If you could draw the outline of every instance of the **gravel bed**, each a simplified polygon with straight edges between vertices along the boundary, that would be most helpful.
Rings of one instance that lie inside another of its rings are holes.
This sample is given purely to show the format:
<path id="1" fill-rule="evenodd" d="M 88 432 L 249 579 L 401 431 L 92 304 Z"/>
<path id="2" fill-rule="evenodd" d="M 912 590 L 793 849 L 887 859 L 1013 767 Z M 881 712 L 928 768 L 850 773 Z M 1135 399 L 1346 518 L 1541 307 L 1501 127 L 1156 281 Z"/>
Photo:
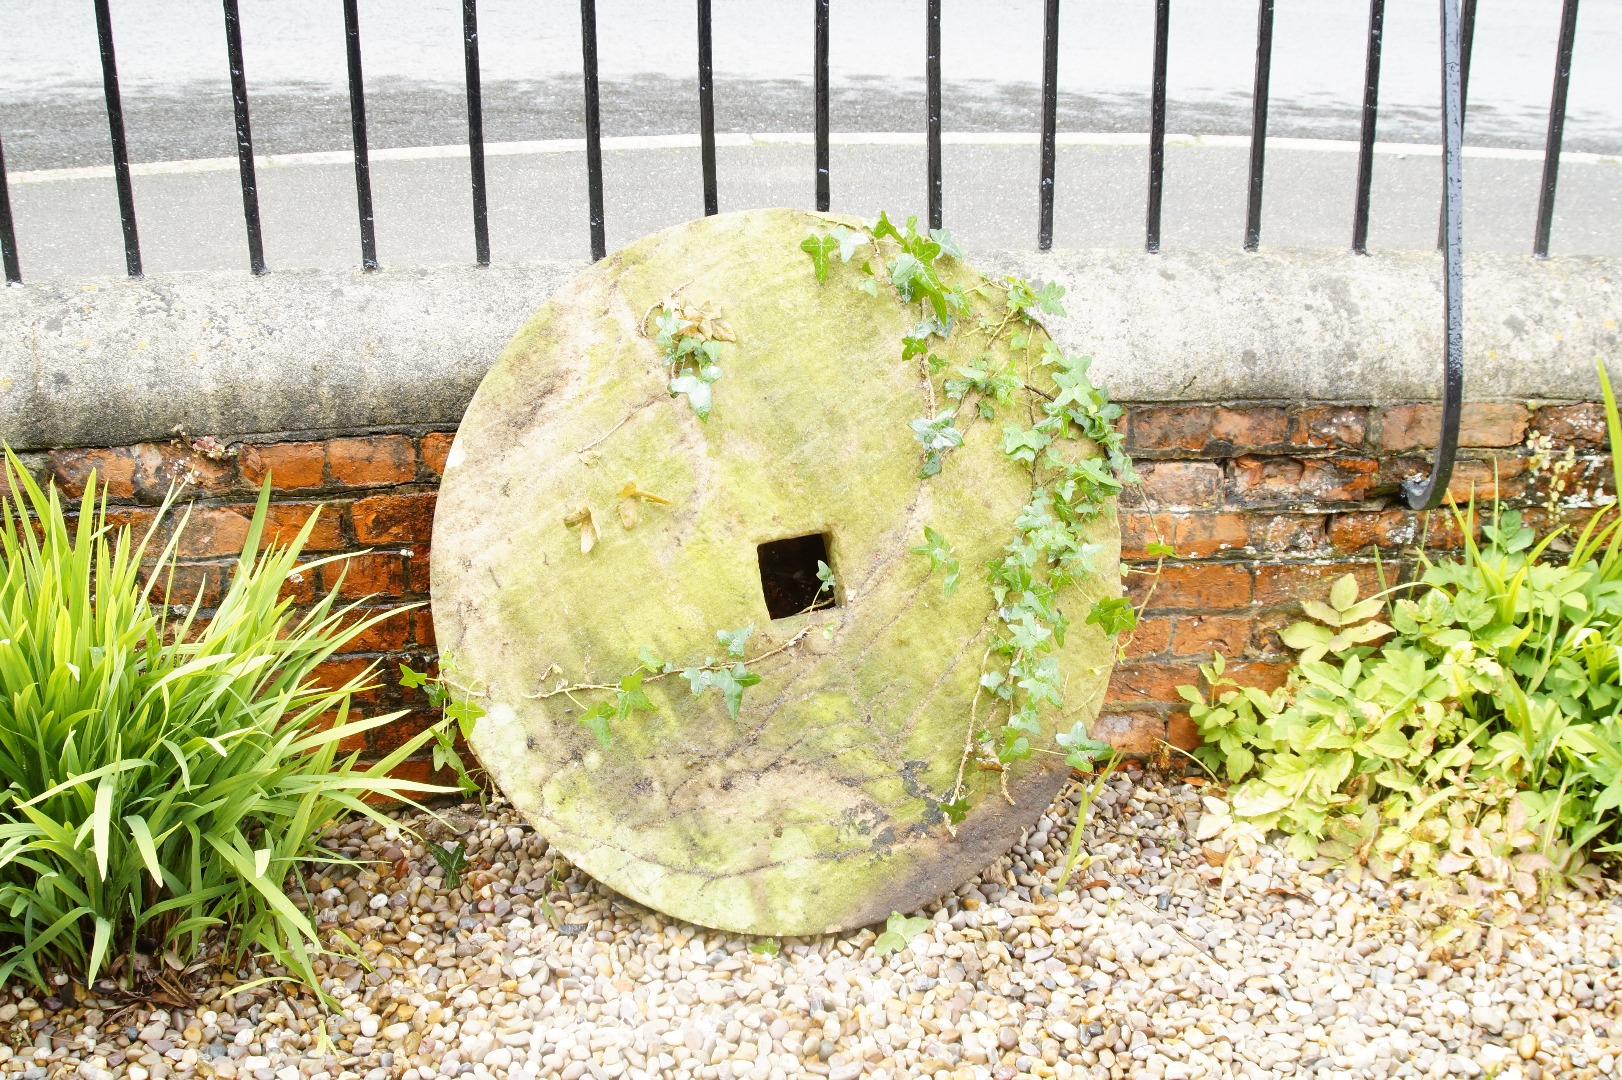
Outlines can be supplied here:
<path id="1" fill-rule="evenodd" d="M 257 972 L 229 973 L 195 990 L 196 1007 L 161 1008 L 96 999 L 74 1005 L 9 995 L 0 1007 L 0 1068 L 8 1077 L 157 1080 L 187 1076 L 266 1080 L 433 1080 L 438 1077 L 705 1077 L 1119 1077 L 1610 1076 L 1622 1051 L 1613 1036 L 1622 986 L 1622 901 L 1557 898 L 1522 921 L 1496 958 L 1436 946 L 1436 929 L 1408 884 L 1311 874 L 1277 851 L 1223 874 L 1190 838 L 1201 790 L 1149 772 L 1119 775 L 1095 805 L 1086 845 L 1095 857 L 1076 891 L 1055 889 L 1071 805 L 1062 798 L 1021 846 L 928 913 L 934 924 L 904 952 L 876 957 L 873 931 L 771 944 L 677 923 L 610 894 L 565 863 L 504 804 L 449 811 L 427 834 L 466 840 L 472 864 L 452 891 L 422 842 L 366 822 L 343 827 L 335 844 L 367 865 L 309 882 L 319 924 L 359 940 L 373 968 L 329 958 L 321 972 L 338 1012 L 280 984 L 230 992 Z"/>

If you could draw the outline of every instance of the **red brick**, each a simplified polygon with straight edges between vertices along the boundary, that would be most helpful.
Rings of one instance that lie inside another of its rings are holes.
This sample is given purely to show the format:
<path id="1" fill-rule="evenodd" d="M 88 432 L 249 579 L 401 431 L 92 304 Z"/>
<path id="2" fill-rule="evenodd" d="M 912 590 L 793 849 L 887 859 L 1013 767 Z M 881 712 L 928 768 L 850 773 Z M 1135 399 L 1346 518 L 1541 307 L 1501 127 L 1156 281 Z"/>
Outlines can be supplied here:
<path id="1" fill-rule="evenodd" d="M 128 448 L 111 449 L 72 449 L 51 451 L 48 456 L 51 477 L 66 495 L 76 498 L 82 495 L 93 470 L 97 477 L 98 493 L 103 492 L 115 498 L 131 498 L 134 494 L 134 480 L 136 464 L 133 454 Z"/>
<path id="2" fill-rule="evenodd" d="M 437 477 L 443 474 L 446 466 L 446 461 L 454 439 L 454 432 L 432 432 L 421 437 L 420 444 L 420 455 L 424 466 Z"/>
<path id="3" fill-rule="evenodd" d="M 1136 659 L 1165 653 L 1169 649 L 1171 638 L 1171 621 L 1168 617 L 1142 617 L 1133 631 L 1121 637 L 1121 650 L 1123 658 Z"/>
<path id="4" fill-rule="evenodd" d="M 1132 453 L 1172 450 L 1201 451 L 1205 448 L 1214 410 L 1209 406 L 1154 405 L 1135 407 L 1130 410 L 1130 422 L 1127 446 Z"/>
<path id="5" fill-rule="evenodd" d="M 408 587 L 412 595 L 427 595 L 430 590 L 430 550 L 425 546 L 419 546 L 411 550 L 411 554 L 407 559 Z"/>
<path id="6" fill-rule="evenodd" d="M 295 605 L 300 606 L 315 603 L 318 580 L 317 571 L 308 567 L 309 560 L 301 559 L 299 568 L 287 577 L 278 593 L 279 599 L 291 599 Z"/>
<path id="7" fill-rule="evenodd" d="M 1173 651 L 1176 655 L 1206 657 L 1215 652 L 1230 658 L 1242 655 L 1249 645 L 1251 634 L 1251 620 L 1245 617 L 1223 616 L 1179 616 L 1175 621 L 1173 636 Z"/>
<path id="8" fill-rule="evenodd" d="M 1279 446 L 1285 442 L 1289 425 L 1288 416 L 1284 409 L 1270 406 L 1252 407 L 1216 407 L 1212 419 L 1208 449 L 1223 456 Z"/>
<path id="9" fill-rule="evenodd" d="M 1608 444 L 1604 407 L 1596 403 L 1584 403 L 1574 405 L 1541 407 L 1531 413 L 1531 427 L 1539 434 L 1549 436 L 1559 446 L 1571 444 L 1583 447 L 1604 449 Z"/>
<path id="10" fill-rule="evenodd" d="M 1240 506 L 1297 506 L 1302 503 L 1360 502 L 1368 497 L 1379 477 L 1379 463 L 1374 459 L 1348 456 L 1300 459 L 1296 458 L 1245 456 L 1233 460 L 1228 485 L 1229 499 Z"/>
<path id="11" fill-rule="evenodd" d="M 1252 686 L 1268 692 L 1283 685 L 1295 663 L 1290 659 L 1276 659 L 1278 660 L 1233 662 L 1225 665 L 1224 676 L 1244 686 Z"/>
<path id="12" fill-rule="evenodd" d="M 1090 733 L 1092 737 L 1107 743 L 1123 753 L 1148 755 L 1156 753 L 1166 733 L 1166 721 L 1158 712 L 1144 711 L 1108 711 L 1099 714 L 1091 726 Z"/>
<path id="13" fill-rule="evenodd" d="M 1153 510 L 1212 507 L 1216 505 L 1222 482 L 1222 472 L 1217 464 L 1209 462 L 1164 461 L 1142 463 L 1138 470 L 1143 482 L 1123 493 L 1123 501 L 1130 505 L 1142 504 Z"/>
<path id="14" fill-rule="evenodd" d="M 411 644 L 411 623 L 408 612 L 399 608 L 393 608 L 390 615 L 360 633 L 341 648 L 343 653 L 356 653 L 391 652 L 403 650 Z M 353 625 L 371 618 L 381 613 L 378 608 L 362 608 L 345 617 L 344 625 Z"/>
<path id="15" fill-rule="evenodd" d="M 189 606 L 200 598 L 202 608 L 211 609 L 216 606 L 230 578 L 234 563 L 220 562 L 216 563 L 186 563 L 173 566 L 172 572 L 166 567 L 163 576 L 154 587 L 154 599 L 162 602 L 166 596 L 169 605 Z"/>
<path id="16" fill-rule="evenodd" d="M 380 698 L 381 685 L 374 670 L 368 673 L 375 663 L 365 657 L 332 657 L 315 667 L 310 674 L 314 684 L 330 690 L 339 690 L 352 679 L 361 679 L 361 688 L 350 697 L 352 701 L 358 703 L 376 703 Z"/>
<path id="17" fill-rule="evenodd" d="M 1177 556 L 1181 558 L 1201 558 L 1245 548 L 1248 542 L 1247 524 L 1243 515 L 1235 513 L 1177 514 L 1175 541 Z"/>
<path id="18" fill-rule="evenodd" d="M 1248 546 L 1258 552 L 1274 555 L 1292 554 L 1303 555 L 1318 554 L 1328 549 L 1325 514 L 1256 514 L 1245 515 L 1248 531 Z"/>
<path id="19" fill-rule="evenodd" d="M 1128 581 L 1128 589 L 1137 604 L 1149 596 L 1150 610 L 1209 610 L 1224 611 L 1241 609 L 1250 603 L 1252 590 L 1249 566 L 1221 563 L 1166 563 L 1157 574 L 1133 575 Z"/>
<path id="20" fill-rule="evenodd" d="M 237 485 L 237 467 L 235 458 L 213 459 L 175 442 L 138 444 L 130 449 L 136 465 L 133 481 L 137 497 L 158 502 L 174 488 L 179 487 L 189 496 L 218 494 L 234 490 Z"/>
<path id="21" fill-rule="evenodd" d="M 1177 692 L 1177 686 L 1197 684 L 1200 676 L 1197 665 L 1184 662 L 1135 661 L 1119 663 L 1115 666 L 1106 699 L 1106 704 L 1155 702 L 1164 703 L 1175 703 L 1183 700 Z"/>
<path id="22" fill-rule="evenodd" d="M 185 519 L 185 525 L 177 544 L 177 551 L 183 557 L 196 557 L 238 555 L 242 550 L 249 530 L 251 509 L 245 508 L 214 507 L 195 507 Z M 175 520 L 178 526 L 180 519 L 178 514 Z"/>
<path id="23" fill-rule="evenodd" d="M 415 451 L 410 439 L 402 434 L 332 440 L 327 446 L 328 466 L 332 481 L 349 486 L 367 486 L 406 483 L 415 479 Z"/>
<path id="24" fill-rule="evenodd" d="M 411 494 L 390 494 L 373 496 L 356 501 L 350 510 L 357 540 L 363 544 L 386 544 L 427 542 L 431 537 L 434 510 L 437 496 L 434 492 Z"/>
<path id="25" fill-rule="evenodd" d="M 1292 446 L 1316 448 L 1359 448 L 1364 444 L 1367 408 L 1358 407 L 1333 406 L 1303 406 L 1294 410 L 1291 416 L 1289 442 Z"/>
<path id="26" fill-rule="evenodd" d="M 267 475 L 271 477 L 273 488 L 278 491 L 302 491 L 318 489 L 324 484 L 326 460 L 326 442 L 294 442 L 267 444 L 242 444 L 239 453 L 240 471 L 245 482 L 256 488 L 262 485 Z"/>
<path id="27" fill-rule="evenodd" d="M 322 568 L 323 582 L 329 590 L 336 587 L 339 595 L 348 598 L 359 598 L 371 596 L 395 597 L 405 594 L 407 578 L 403 557 L 393 552 L 372 552 L 355 555 L 337 562 L 328 564 Z"/>
<path id="28" fill-rule="evenodd" d="M 1305 599 L 1325 599 L 1334 580 L 1351 572 L 1359 582 L 1359 596 L 1371 596 L 1380 586 L 1376 564 L 1365 562 L 1341 562 L 1305 564 L 1260 564 L 1255 567 L 1254 604 L 1263 607 L 1276 607 L 1296 604 Z M 1393 577 L 1394 567 L 1386 566 L 1387 581 Z"/>
<path id="29" fill-rule="evenodd" d="M 1466 402 L 1461 409 L 1459 445 L 1473 447 L 1509 447 L 1519 445 L 1525 438 L 1529 415 L 1526 406 L 1512 403 Z M 1435 447 L 1440 435 L 1441 408 L 1430 402 L 1387 407 L 1380 412 L 1380 447 L 1386 450 L 1399 451 Z"/>
<path id="30" fill-rule="evenodd" d="M 438 723 L 441 718 L 437 712 L 426 710 L 414 710 L 370 731 L 370 752 L 376 756 L 384 756 L 396 750 L 415 736 Z"/>
<path id="31" fill-rule="evenodd" d="M 1148 558 L 1148 545 L 1152 543 L 1173 544 L 1175 540 L 1176 520 L 1174 515 L 1167 513 L 1151 513 L 1123 511 L 1117 516 L 1121 535 L 1121 557 L 1127 559 Z"/>
<path id="32" fill-rule="evenodd" d="M 411 612 L 412 636 L 413 640 L 418 644 L 428 648 L 433 648 L 437 646 L 437 641 L 431 612 L 426 609 L 419 609 Z"/>
<path id="33" fill-rule="evenodd" d="M 1424 547 L 1432 549 L 1452 549 L 1462 545 L 1462 532 L 1452 510 L 1446 508 L 1437 511 L 1421 513 L 1400 509 L 1339 514 L 1332 517 L 1329 526 L 1329 537 L 1334 546 L 1341 551 L 1356 552 L 1372 546 L 1384 549 L 1416 549 L 1423 542 Z"/>
<path id="34" fill-rule="evenodd" d="M 157 522 L 157 512 L 151 509 L 135 507 L 108 506 L 104 523 L 115 528 L 127 529 L 131 532 L 132 547 L 139 544 Z M 162 548 L 162 534 L 153 537 L 149 546 L 149 557 Z M 74 528 L 77 520 L 77 515 L 71 515 L 68 524 L 70 529 Z"/>
<path id="35" fill-rule="evenodd" d="M 1167 718 L 1166 729 L 1166 742 L 1185 751 L 1192 751 L 1203 745 L 1203 740 L 1195 723 L 1187 711 L 1176 711 Z"/>
<path id="36" fill-rule="evenodd" d="M 267 509 L 265 541 L 280 546 L 290 545 L 311 515 L 316 515 L 316 521 L 304 546 L 304 551 L 317 552 L 340 550 L 346 546 L 341 526 L 342 506 L 307 503 L 271 503 Z"/>
<path id="37" fill-rule="evenodd" d="M 1461 507 L 1466 506 L 1473 497 L 1477 504 L 1495 499 L 1514 500 L 1526 491 L 1527 485 L 1523 475 L 1527 468 L 1527 458 L 1507 456 L 1486 460 L 1457 460 L 1447 490 L 1447 497 Z"/>

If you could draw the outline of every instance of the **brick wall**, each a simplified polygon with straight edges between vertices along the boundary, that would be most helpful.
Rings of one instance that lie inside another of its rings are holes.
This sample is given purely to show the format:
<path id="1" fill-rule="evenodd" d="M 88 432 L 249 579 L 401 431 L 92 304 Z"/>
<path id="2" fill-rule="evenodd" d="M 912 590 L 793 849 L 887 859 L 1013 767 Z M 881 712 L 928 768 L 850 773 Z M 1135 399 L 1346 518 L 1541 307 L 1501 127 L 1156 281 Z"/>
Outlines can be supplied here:
<path id="1" fill-rule="evenodd" d="M 1198 665 L 1221 651 L 1241 677 L 1262 685 L 1276 685 L 1289 666 L 1276 630 L 1299 615 L 1299 601 L 1326 593 L 1331 580 L 1350 570 L 1372 589 L 1382 568 L 1388 580 L 1412 573 L 1414 547 L 1455 548 L 1463 538 L 1450 513 L 1417 514 L 1396 506 L 1401 480 L 1427 472 L 1440 421 L 1436 406 L 1216 405 L 1131 405 L 1122 423 L 1144 483 L 1121 500 L 1122 556 L 1142 572 L 1129 575 L 1128 590 L 1146 608 L 1112 680 L 1099 733 L 1131 753 L 1155 753 L 1160 739 L 1190 747 L 1195 737 L 1175 687 L 1198 681 Z M 273 530 L 290 537 L 319 505 L 324 507 L 307 549 L 312 558 L 337 552 L 361 552 L 346 562 L 315 568 L 292 587 L 302 599 L 333 586 L 372 609 L 419 605 L 379 624 L 328 665 L 335 680 L 380 661 L 380 687 L 365 698 L 367 709 L 408 711 L 397 724 L 370 732 L 370 752 L 385 752 L 432 720 L 419 693 L 398 686 L 398 663 L 433 670 L 435 645 L 428 602 L 428 549 L 436 488 L 452 436 L 447 431 L 420 430 L 313 441 L 246 441 L 218 459 L 211 440 L 53 451 L 25 456 L 33 470 L 77 495 L 93 467 L 108 486 L 118 520 L 144 526 L 174 479 L 189 478 L 196 493 L 178 584 L 212 604 L 243 541 L 258 487 L 268 474 L 274 483 Z M 1546 525 L 1553 517 L 1580 518 L 1610 475 L 1600 406 L 1477 403 L 1466 406 L 1452 492 L 1458 499 L 1499 497 Z M 1148 543 L 1172 543 L 1178 556 L 1162 561 L 1146 557 Z M 408 771 L 426 776 L 427 761 L 416 761 Z M 1566 503 L 1551 509 L 1551 492 Z"/>

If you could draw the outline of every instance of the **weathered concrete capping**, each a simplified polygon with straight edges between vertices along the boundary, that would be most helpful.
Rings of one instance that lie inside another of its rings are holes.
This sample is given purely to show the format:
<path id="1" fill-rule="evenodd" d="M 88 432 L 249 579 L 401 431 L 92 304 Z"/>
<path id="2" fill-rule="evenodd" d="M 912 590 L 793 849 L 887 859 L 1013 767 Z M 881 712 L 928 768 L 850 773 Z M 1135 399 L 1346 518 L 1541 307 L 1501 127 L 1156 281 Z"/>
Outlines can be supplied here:
<path id="1" fill-rule="evenodd" d="M 0 435 L 18 449 L 125 444 L 163 437 L 178 423 L 194 434 L 334 433 L 395 426 L 455 424 L 495 355 L 533 310 L 582 267 L 580 262 L 487 268 L 384 269 L 380 272 L 279 271 L 259 280 L 236 274 L 172 275 L 80 285 L 34 285 L 0 290 Z M 1441 360 L 1440 261 L 1432 253 L 1347 254 L 1303 251 L 1142 253 L 1135 252 L 973 253 L 977 266 L 1064 282 L 1070 315 L 1054 322 L 1054 333 L 1069 350 L 1094 353 L 1098 371 L 1119 401 L 1314 400 L 1361 403 L 1431 398 L 1439 393 Z M 1617 356 L 1622 260 L 1594 257 L 1529 258 L 1483 253 L 1466 258 L 1466 397 L 1479 400 L 1596 398 L 1594 358 Z"/>

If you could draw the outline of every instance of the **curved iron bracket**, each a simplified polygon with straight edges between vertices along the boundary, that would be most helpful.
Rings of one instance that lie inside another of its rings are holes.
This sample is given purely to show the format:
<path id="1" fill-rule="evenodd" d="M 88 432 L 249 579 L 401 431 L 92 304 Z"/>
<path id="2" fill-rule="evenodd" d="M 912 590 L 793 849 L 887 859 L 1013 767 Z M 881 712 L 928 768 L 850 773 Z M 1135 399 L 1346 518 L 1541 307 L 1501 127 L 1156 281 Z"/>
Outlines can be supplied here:
<path id="1" fill-rule="evenodd" d="M 1457 448 L 1463 384 L 1462 327 L 1462 172 L 1461 168 L 1463 101 L 1459 0 L 1440 0 L 1442 65 L 1444 284 L 1445 327 L 1444 380 L 1441 429 L 1430 475 L 1426 479 L 1405 481 L 1402 494 L 1412 509 L 1432 509 L 1441 503 L 1451 479 Z"/>

